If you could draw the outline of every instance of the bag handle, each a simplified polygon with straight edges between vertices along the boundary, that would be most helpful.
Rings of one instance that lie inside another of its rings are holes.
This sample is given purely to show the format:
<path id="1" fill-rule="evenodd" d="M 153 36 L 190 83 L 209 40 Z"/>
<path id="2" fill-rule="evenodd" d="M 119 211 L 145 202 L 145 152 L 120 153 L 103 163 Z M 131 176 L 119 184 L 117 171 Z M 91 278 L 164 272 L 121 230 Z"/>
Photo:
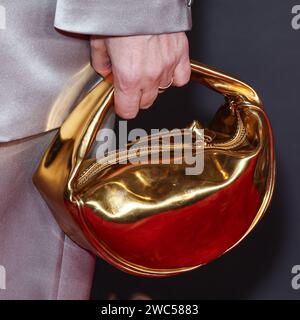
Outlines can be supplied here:
<path id="1" fill-rule="evenodd" d="M 252 104 L 256 106 L 261 107 L 262 105 L 261 101 L 255 90 L 251 87 L 245 83 L 231 76 L 211 67 L 206 66 L 195 61 L 192 61 L 191 64 L 192 73 L 191 74 L 191 80 L 198 82 L 213 90 L 238 103 Z"/>

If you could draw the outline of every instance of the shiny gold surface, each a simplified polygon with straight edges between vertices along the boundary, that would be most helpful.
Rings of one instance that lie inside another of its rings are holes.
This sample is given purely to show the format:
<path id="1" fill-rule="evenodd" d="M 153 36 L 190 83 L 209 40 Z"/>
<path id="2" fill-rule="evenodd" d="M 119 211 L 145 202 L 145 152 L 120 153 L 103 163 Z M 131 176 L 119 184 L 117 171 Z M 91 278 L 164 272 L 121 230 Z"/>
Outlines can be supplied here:
<path id="1" fill-rule="evenodd" d="M 109 244 L 103 242 L 100 235 L 95 235 L 84 221 L 84 213 L 87 207 L 93 214 L 95 219 L 121 225 L 138 224 L 157 215 L 191 206 L 225 190 L 230 190 L 231 186 L 245 175 L 250 166 L 256 161 L 252 184 L 260 194 L 259 207 L 252 222 L 243 236 L 226 250 L 227 251 L 239 243 L 253 228 L 265 213 L 273 192 L 275 177 L 275 165 L 273 141 L 271 128 L 258 96 L 252 88 L 240 81 L 217 70 L 192 62 L 192 79 L 220 93 L 225 96 L 225 103 L 218 111 L 210 126 L 205 131 L 206 140 L 204 154 L 205 169 L 201 175 L 191 176 L 185 174 L 186 165 L 179 165 L 172 163 L 168 165 L 156 164 L 115 164 L 104 166 L 97 163 L 95 159 L 85 159 L 113 102 L 113 93 L 112 76 L 107 77 L 89 92 L 78 104 L 66 120 L 42 159 L 34 177 L 34 182 L 51 209 L 60 226 L 74 241 L 122 269 L 135 274 L 154 276 L 171 275 L 196 268 L 198 265 L 185 265 L 172 268 L 154 268 L 128 261 L 109 248 Z M 190 126 L 195 131 L 202 126 L 195 120 Z"/>

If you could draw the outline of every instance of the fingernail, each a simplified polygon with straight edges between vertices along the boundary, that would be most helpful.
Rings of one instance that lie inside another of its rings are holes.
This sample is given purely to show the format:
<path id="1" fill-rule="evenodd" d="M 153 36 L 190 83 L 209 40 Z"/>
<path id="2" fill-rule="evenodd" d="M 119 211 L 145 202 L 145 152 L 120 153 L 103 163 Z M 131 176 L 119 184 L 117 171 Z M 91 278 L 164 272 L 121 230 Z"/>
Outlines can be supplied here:
<path id="1" fill-rule="evenodd" d="M 138 112 L 139 111 L 129 111 L 122 114 L 123 119 L 124 118 L 127 119 L 131 119 L 135 118 Z"/>
<path id="2" fill-rule="evenodd" d="M 143 106 L 139 106 L 141 107 L 139 108 L 144 110 L 149 108 L 153 105 L 151 103 L 150 105 Z"/>

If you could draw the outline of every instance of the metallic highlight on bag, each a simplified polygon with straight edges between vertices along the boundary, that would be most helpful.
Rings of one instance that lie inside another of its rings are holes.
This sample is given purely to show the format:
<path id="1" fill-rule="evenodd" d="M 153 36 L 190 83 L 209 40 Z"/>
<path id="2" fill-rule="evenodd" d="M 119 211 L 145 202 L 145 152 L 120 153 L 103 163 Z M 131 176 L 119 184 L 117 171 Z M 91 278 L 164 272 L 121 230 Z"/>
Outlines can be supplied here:
<path id="1" fill-rule="evenodd" d="M 34 182 L 51 209 L 57 221 L 66 234 L 77 243 L 124 271 L 137 275 L 154 277 L 169 276 L 196 268 L 220 256 L 238 244 L 254 227 L 263 216 L 269 204 L 273 192 L 275 177 L 275 165 L 274 150 L 271 126 L 256 92 L 245 83 L 212 68 L 192 62 L 192 79 L 224 95 L 225 103 L 218 111 L 210 125 L 205 131 L 205 136 L 209 137 L 204 146 L 204 171 L 199 175 L 185 175 L 185 164 L 148 164 L 118 163 L 104 166 L 87 157 L 96 135 L 113 103 L 113 93 L 112 76 L 107 77 L 91 90 L 78 104 L 65 121 L 43 157 L 34 176 Z M 202 127 L 197 121 L 190 127 L 196 129 Z"/>

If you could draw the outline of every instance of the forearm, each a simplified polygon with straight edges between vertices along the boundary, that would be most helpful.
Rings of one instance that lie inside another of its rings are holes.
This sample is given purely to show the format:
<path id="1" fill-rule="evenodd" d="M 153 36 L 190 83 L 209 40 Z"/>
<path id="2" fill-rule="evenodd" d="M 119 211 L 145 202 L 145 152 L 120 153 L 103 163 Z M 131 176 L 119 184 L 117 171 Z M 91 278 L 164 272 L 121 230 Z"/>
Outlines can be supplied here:
<path id="1" fill-rule="evenodd" d="M 118 35 L 159 34 L 190 30 L 191 26 L 191 14 L 190 1 L 186 0 L 57 0 L 57 5 L 55 21 L 55 27 L 65 31 L 84 34 L 97 35 L 109 35 L 111 36 Z"/>

